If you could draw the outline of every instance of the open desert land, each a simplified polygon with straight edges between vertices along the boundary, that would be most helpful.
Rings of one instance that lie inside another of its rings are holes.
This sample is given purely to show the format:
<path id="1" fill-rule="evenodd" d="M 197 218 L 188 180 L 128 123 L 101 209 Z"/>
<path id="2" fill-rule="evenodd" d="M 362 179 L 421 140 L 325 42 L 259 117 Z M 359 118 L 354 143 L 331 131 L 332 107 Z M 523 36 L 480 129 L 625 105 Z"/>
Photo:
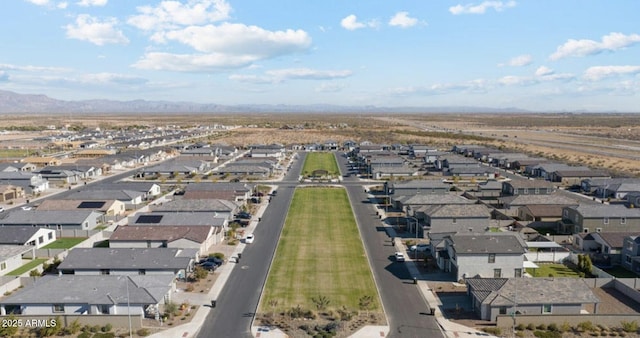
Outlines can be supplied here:
<path id="1" fill-rule="evenodd" d="M 349 140 L 391 144 L 427 144 L 445 150 L 456 144 L 479 144 L 496 147 L 505 151 L 520 152 L 573 164 L 608 170 L 615 175 L 630 176 L 640 176 L 640 120 L 637 114 L 471 114 L 399 114 L 293 113 L 181 114 L 70 114 L 34 115 L 27 118 L 23 115 L 5 115 L 0 123 L 0 128 L 29 129 L 50 125 L 108 129 L 133 128 L 172 125 L 186 126 L 220 124 L 240 127 L 217 138 L 215 142 L 244 146 L 259 143 L 305 144 L 314 142 L 321 143 L 330 140 L 341 142 Z M 25 143 L 27 139 L 36 135 L 31 130 L 25 134 L 3 134 L 1 148 L 10 140 L 19 141 L 20 147 L 28 147 Z M 42 142 L 33 146 L 43 147 Z"/>

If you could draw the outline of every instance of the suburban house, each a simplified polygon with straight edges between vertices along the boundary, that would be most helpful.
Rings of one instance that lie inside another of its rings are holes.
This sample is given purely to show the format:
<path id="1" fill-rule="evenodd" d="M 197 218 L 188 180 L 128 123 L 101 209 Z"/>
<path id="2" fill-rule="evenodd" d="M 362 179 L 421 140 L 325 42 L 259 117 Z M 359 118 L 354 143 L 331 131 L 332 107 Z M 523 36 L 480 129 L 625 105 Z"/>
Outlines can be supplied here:
<path id="1" fill-rule="evenodd" d="M 396 182 L 385 182 L 384 184 L 389 194 L 392 194 L 400 196 L 405 195 L 428 194 L 446 194 L 451 190 L 451 185 L 443 182 L 440 180 L 408 180 L 410 181 Z"/>
<path id="2" fill-rule="evenodd" d="M 611 178 L 611 175 L 605 171 L 588 169 L 589 170 L 558 170 L 552 173 L 550 181 L 555 182 L 559 182 L 561 186 L 580 186 L 583 179 L 587 179 L 600 178 Z"/>
<path id="3" fill-rule="evenodd" d="M 168 202 L 156 205 L 151 205 L 150 208 L 153 212 L 160 212 L 164 213 L 175 212 L 188 212 L 192 213 L 203 212 L 215 212 L 218 218 L 224 218 L 228 220 L 232 220 L 235 214 L 240 210 L 241 204 L 238 202 L 220 199 L 191 199 L 177 198 Z"/>
<path id="4" fill-rule="evenodd" d="M 16 186 L 22 188 L 25 193 L 30 194 L 37 194 L 45 191 L 49 189 L 49 182 L 40 175 L 35 173 L 18 171 L 20 172 L 0 172 L 0 184 L 5 185 L 11 185 Z"/>
<path id="5" fill-rule="evenodd" d="M 28 163 L 30 163 L 34 165 L 39 168 L 43 168 L 47 166 L 53 166 L 60 165 L 61 163 L 60 159 L 54 157 L 36 156 L 32 156 L 30 157 L 26 157 L 21 160 L 21 162 Z"/>
<path id="6" fill-rule="evenodd" d="M 214 228 L 209 226 L 118 226 L 109 239 L 109 248 L 171 248 L 197 249 L 199 255 L 206 255 L 209 248 L 215 243 Z"/>
<path id="7" fill-rule="evenodd" d="M 0 227 L 0 245 L 32 246 L 38 249 L 56 241 L 56 231 L 52 229 L 28 226 L 11 226 L 9 227 Z"/>
<path id="8" fill-rule="evenodd" d="M 628 270 L 640 275 L 640 236 L 636 235 L 637 236 L 629 236 L 624 238 L 623 243 L 623 248 L 621 254 L 621 265 Z"/>
<path id="9" fill-rule="evenodd" d="M 216 198 L 233 200 L 238 201 L 245 201 L 250 199 L 254 191 L 255 186 L 251 184 L 240 182 L 230 182 L 228 183 L 193 183 L 186 186 L 184 198 L 192 198 L 188 196 L 195 192 L 214 192 L 220 195 L 225 195 L 234 196 L 231 198 L 209 197 L 210 198 Z M 203 197 L 194 197 L 198 199 Z"/>
<path id="10" fill-rule="evenodd" d="M 517 211 L 517 217 L 519 221 L 529 222 L 527 226 L 534 228 L 555 228 L 557 224 L 562 218 L 562 216 L 564 205 L 532 205 L 520 206 Z"/>
<path id="11" fill-rule="evenodd" d="M 595 304 L 596 313 L 600 301 L 583 279 L 575 278 L 556 278 L 466 278 L 467 292 L 471 298 L 472 307 L 482 320 L 495 321 L 499 315 L 512 315 L 516 314 L 537 315 L 577 315 L 583 313 L 586 305 Z"/>
<path id="12" fill-rule="evenodd" d="M 7 184 L 0 184 L 0 202 L 6 202 L 14 200 L 14 199 L 23 198 L 25 197 L 24 189 L 21 187 L 13 185 Z"/>
<path id="13" fill-rule="evenodd" d="M 103 222 L 103 213 L 90 210 L 64 211 L 57 210 L 53 211 L 42 211 L 34 210 L 28 211 L 18 210 L 11 213 L 5 217 L 0 219 L 0 227 L 5 226 L 26 226 L 50 228 L 58 230 L 66 229 L 91 230 Z"/>
<path id="14" fill-rule="evenodd" d="M 180 278 L 185 278 L 193 269 L 195 261 L 198 256 L 198 249 L 164 248 L 73 248 L 57 269 L 64 274 L 87 275 L 169 275 Z"/>
<path id="15" fill-rule="evenodd" d="M 106 216 L 121 216 L 125 214 L 126 208 L 124 202 L 117 200 L 78 200 L 62 199 L 58 200 L 50 199 L 44 199 L 35 210 L 41 211 L 64 210 L 70 211 L 73 210 L 92 210 L 101 212 Z"/>
<path id="16" fill-rule="evenodd" d="M 502 193 L 504 196 L 527 195 L 548 195 L 554 192 L 555 188 L 550 182 L 541 180 L 536 180 L 514 179 L 514 180 L 502 182 Z"/>
<path id="17" fill-rule="evenodd" d="M 68 199 L 75 200 L 92 201 L 99 197 L 102 200 L 116 200 L 124 203 L 126 209 L 136 209 L 143 204 L 146 199 L 146 193 L 140 191 L 127 189 L 124 186 L 122 190 L 103 190 L 98 187 L 92 187 L 89 189 L 78 191 L 66 197 Z"/>
<path id="18" fill-rule="evenodd" d="M 129 219 L 129 225 L 134 226 L 167 226 L 171 227 L 176 226 L 207 226 L 212 228 L 211 240 L 213 244 L 221 242 L 224 238 L 224 233 L 228 224 L 228 219 L 223 215 L 219 215 L 215 212 L 153 212 L 149 213 L 139 213 Z"/>
<path id="19" fill-rule="evenodd" d="M 407 195 L 399 195 L 395 194 L 390 196 L 390 202 L 393 208 L 400 210 L 404 210 L 406 212 L 408 206 L 416 212 L 422 206 L 442 205 L 449 204 L 473 204 L 476 202 L 465 198 L 457 194 L 452 193 L 440 195 L 436 194 L 421 194 Z"/>
<path id="20" fill-rule="evenodd" d="M 168 275 L 164 276 L 160 275 L 149 276 L 141 275 L 115 276 L 105 275 L 45 275 L 26 287 L 0 300 L 0 315 L 14 314 L 19 315 L 115 315 L 130 314 L 150 317 L 159 312 L 159 305 L 167 303 L 171 300 L 171 295 L 176 289 L 173 276 Z"/>
<path id="21" fill-rule="evenodd" d="M 554 194 L 542 195 L 519 195 L 499 197 L 497 207 L 501 208 L 501 212 L 510 216 L 517 216 L 520 207 L 533 205 L 552 206 L 557 206 L 559 205 L 564 207 L 569 206 L 577 206 L 580 204 L 577 198 L 572 198 L 559 193 L 552 193 Z"/>
<path id="22" fill-rule="evenodd" d="M 439 267 L 446 272 L 452 272 L 458 280 L 465 280 L 469 278 L 479 277 L 483 278 L 522 277 L 524 268 L 526 245 L 517 233 L 460 233 L 445 237 L 436 252 L 436 261 Z"/>
<path id="23" fill-rule="evenodd" d="M 623 205 L 593 204 L 589 205 L 572 206 L 563 208 L 563 214 L 562 219 L 559 223 L 559 231 L 563 233 L 568 233 L 573 234 L 583 232 L 636 232 L 640 231 L 640 208 L 628 208 Z"/>
<path id="24" fill-rule="evenodd" d="M 614 195 L 613 192 L 616 191 L 625 192 L 640 191 L 640 179 L 636 178 L 588 178 L 581 181 L 580 185 L 583 192 L 601 198 L 606 198 L 610 197 L 617 198 L 623 198 L 623 195 Z"/>
<path id="25" fill-rule="evenodd" d="M 430 232 L 482 232 L 489 228 L 491 215 L 491 210 L 484 205 L 480 204 L 445 204 L 443 205 L 436 205 L 426 208 L 420 208 L 415 212 L 424 220 L 424 224 L 428 227 Z"/>
<path id="26" fill-rule="evenodd" d="M 583 233 L 573 235 L 574 238 L 573 247 L 589 255 L 594 265 L 601 267 L 609 268 L 621 264 L 621 257 L 625 238 L 632 237 L 640 235 L 640 231 L 634 232 L 591 232 L 587 234 Z"/>
<path id="27" fill-rule="evenodd" d="M 454 154 L 447 154 L 439 157 L 434 163 L 436 169 L 444 171 L 448 169 L 464 167 L 479 167 L 479 162 L 475 159 L 462 156 Z"/>
<path id="28" fill-rule="evenodd" d="M 179 161 L 175 159 L 163 162 L 156 165 L 141 169 L 137 175 L 141 177 L 156 175 L 172 176 L 177 175 L 182 175 L 199 174 L 205 172 L 210 169 L 210 163 L 195 158 L 191 160 L 181 160 Z"/>
<path id="29" fill-rule="evenodd" d="M 410 167 L 408 165 L 404 165 L 399 167 L 393 166 L 371 166 L 371 173 L 373 178 L 376 179 L 390 178 L 399 177 L 407 177 L 418 176 L 419 172 L 419 169 Z"/>
<path id="30" fill-rule="evenodd" d="M 22 255 L 35 249 L 31 246 L 9 245 L 0 245 L 0 276 L 6 275 L 8 273 L 22 266 L 23 264 L 23 260 Z"/>

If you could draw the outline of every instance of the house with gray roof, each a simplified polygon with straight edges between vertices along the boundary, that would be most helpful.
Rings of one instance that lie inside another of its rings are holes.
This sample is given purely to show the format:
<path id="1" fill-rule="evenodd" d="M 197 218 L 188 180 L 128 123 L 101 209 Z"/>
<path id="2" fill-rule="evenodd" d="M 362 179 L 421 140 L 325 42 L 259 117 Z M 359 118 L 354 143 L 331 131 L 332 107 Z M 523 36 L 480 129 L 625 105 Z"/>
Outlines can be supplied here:
<path id="1" fill-rule="evenodd" d="M 623 246 L 621 254 L 621 266 L 628 270 L 640 275 L 640 235 L 635 236 L 628 236 L 623 239 Z"/>
<path id="2" fill-rule="evenodd" d="M 0 219 L 0 227 L 7 226 L 25 226 L 51 228 L 58 230 L 66 229 L 91 230 L 103 222 L 104 214 L 91 210 L 64 211 L 58 210 L 47 211 L 31 210 L 27 211 L 21 210 L 17 210 Z"/>
<path id="3" fill-rule="evenodd" d="M 212 232 L 210 240 L 213 243 L 220 243 L 224 238 L 224 234 L 227 228 L 229 221 L 228 215 L 224 214 L 219 214 L 215 212 L 191 212 L 185 211 L 183 212 L 161 212 L 139 213 L 134 216 L 129 218 L 128 224 L 132 226 L 152 226 L 156 227 L 193 226 L 205 226 L 211 228 Z"/>
<path id="4" fill-rule="evenodd" d="M 569 197 L 558 192 L 546 195 L 519 195 L 498 197 L 497 207 L 501 207 L 501 212 L 509 216 L 516 216 L 521 206 L 542 205 L 555 206 L 560 205 L 564 207 L 567 206 L 577 206 L 581 203 L 576 196 L 576 198 Z"/>
<path id="5" fill-rule="evenodd" d="M 588 205 L 582 204 L 578 206 L 571 206 L 563 208 L 563 215 L 558 227 L 560 232 L 572 234 L 584 232 L 640 232 L 640 208 L 628 208 L 624 205 L 592 204 Z"/>
<path id="6" fill-rule="evenodd" d="M 207 255 L 208 250 L 212 245 L 216 244 L 216 238 L 213 227 L 207 226 L 118 226 L 109 239 L 109 248 L 158 248 L 162 247 L 166 248 L 197 249 L 200 256 Z"/>
<path id="7" fill-rule="evenodd" d="M 132 275 L 126 276 L 104 275 L 46 275 L 37 279 L 30 285 L 0 300 L 0 315 L 14 314 L 19 315 L 126 315 L 147 316 L 153 313 L 159 313 L 158 306 L 170 302 L 172 294 L 176 289 L 173 275 L 167 275 Z"/>
<path id="8" fill-rule="evenodd" d="M 19 172 L 0 172 L 0 184 L 5 185 L 12 185 L 20 187 L 28 194 L 35 194 L 43 192 L 49 189 L 49 181 L 43 178 L 42 175 L 36 173 L 17 171 Z"/>
<path id="9" fill-rule="evenodd" d="M 31 246 L 17 245 L 0 245 L 0 276 L 6 275 L 8 273 L 22 266 L 23 264 L 23 255 L 34 250 L 35 248 Z"/>
<path id="10" fill-rule="evenodd" d="M 70 211 L 77 210 L 92 210 L 100 212 L 107 216 L 123 216 L 126 210 L 126 206 L 124 202 L 115 199 L 111 200 L 102 200 L 98 199 L 92 200 L 55 199 L 54 199 L 45 199 L 37 206 L 36 210 L 40 211 L 49 210 L 59 210 L 63 211 L 66 210 Z"/>
<path id="11" fill-rule="evenodd" d="M 472 307 L 482 320 L 495 321 L 499 315 L 525 314 L 530 315 L 579 315 L 586 309 L 586 305 L 595 304 L 596 314 L 600 300 L 583 279 L 573 278 L 470 278 L 466 279 L 467 293 L 471 298 Z"/>
<path id="12" fill-rule="evenodd" d="M 92 186 L 90 189 L 76 191 L 65 198 L 69 200 L 80 200 L 93 201 L 97 199 L 106 200 L 116 200 L 124 203 L 126 209 L 129 210 L 136 209 L 144 203 L 146 195 L 144 192 L 124 188 L 121 190 L 103 190 L 96 187 L 94 190 Z"/>
<path id="13" fill-rule="evenodd" d="M 99 248 L 73 248 L 57 269 L 64 274 L 89 275 L 170 275 L 182 278 L 193 270 L 194 263 L 198 256 L 198 249 L 164 248 Z"/>
<path id="14" fill-rule="evenodd" d="M 189 192 L 200 191 L 229 192 L 236 196 L 235 200 L 239 201 L 246 200 L 250 199 L 255 189 L 255 185 L 247 183 L 241 182 L 210 183 L 206 182 L 201 183 L 192 183 L 188 184 L 185 188 L 185 197 Z"/>
<path id="15" fill-rule="evenodd" d="M 424 219 L 424 223 L 428 228 L 430 232 L 438 233 L 441 232 L 483 232 L 490 226 L 491 210 L 483 204 L 445 204 L 443 205 L 434 205 L 430 207 L 423 207 L 416 210 L 416 214 L 420 219 Z"/>
<path id="16" fill-rule="evenodd" d="M 28 226 L 9 226 L 7 227 L 0 227 L 0 245 L 34 246 L 37 249 L 47 245 L 55 241 L 56 239 L 56 231 L 52 229 Z"/>
<path id="17" fill-rule="evenodd" d="M 152 212 L 189 212 L 193 213 L 202 212 L 215 212 L 219 218 L 224 218 L 231 220 L 236 213 L 239 212 L 241 205 L 239 202 L 221 199 L 193 199 L 178 198 L 161 204 L 149 206 Z"/>
<path id="18" fill-rule="evenodd" d="M 586 234 L 574 234 L 573 247 L 581 251 L 590 256 L 593 265 L 603 268 L 610 268 L 621 264 L 621 257 L 625 238 L 630 237 L 634 237 L 640 235 L 640 231 L 635 232 L 593 232 Z"/>
<path id="19" fill-rule="evenodd" d="M 552 193 L 556 190 L 552 183 L 542 180 L 518 179 L 512 179 L 514 180 L 506 181 L 502 182 L 502 193 L 504 196 L 527 195 L 548 195 Z"/>
<path id="20" fill-rule="evenodd" d="M 605 171 L 601 170 L 585 169 L 587 170 L 579 169 L 578 170 L 572 169 L 565 169 L 561 170 L 557 170 L 551 174 L 550 180 L 553 182 L 559 182 L 561 186 L 569 187 L 574 186 L 580 186 L 581 182 L 585 179 L 596 178 L 611 178 L 611 174 Z"/>
<path id="21" fill-rule="evenodd" d="M 428 180 L 415 179 L 417 180 L 411 180 L 396 182 L 386 182 L 384 183 L 390 193 L 398 196 L 424 194 L 445 194 L 449 192 L 452 186 L 439 180 L 432 179 Z"/>
<path id="22" fill-rule="evenodd" d="M 446 272 L 453 272 L 456 281 L 474 277 L 489 278 L 514 277 L 519 278 L 523 276 L 526 249 L 526 245 L 521 237 L 517 233 L 509 232 L 505 233 L 460 233 L 446 237 L 435 252 L 437 265 Z"/>
<path id="23" fill-rule="evenodd" d="M 581 189 L 584 193 L 596 196 L 602 198 L 612 197 L 617 198 L 622 198 L 622 196 L 617 196 L 611 195 L 610 187 L 616 186 L 620 186 L 629 184 L 632 186 L 636 186 L 640 184 L 640 178 L 588 178 L 582 180 L 580 184 Z M 627 190 L 627 189 L 623 187 L 623 190 Z"/>

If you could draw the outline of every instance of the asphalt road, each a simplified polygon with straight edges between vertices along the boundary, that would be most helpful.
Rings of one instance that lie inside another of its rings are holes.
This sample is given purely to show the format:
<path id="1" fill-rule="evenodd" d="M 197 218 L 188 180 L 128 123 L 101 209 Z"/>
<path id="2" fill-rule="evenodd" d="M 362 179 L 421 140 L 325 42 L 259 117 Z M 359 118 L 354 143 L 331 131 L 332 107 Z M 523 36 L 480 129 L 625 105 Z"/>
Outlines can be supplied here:
<path id="1" fill-rule="evenodd" d="M 388 337 L 416 338 L 431 337 L 445 337 L 435 320 L 434 316 L 426 315 L 429 311 L 428 305 L 420 293 L 404 263 L 396 263 L 393 256 L 396 250 L 391 244 L 391 240 L 376 213 L 376 205 L 370 203 L 363 187 L 367 182 L 360 182 L 354 177 L 345 177 L 345 184 L 360 231 L 363 242 L 389 323 L 390 331 Z M 347 165 L 347 160 L 338 153 L 336 155 L 342 173 L 348 172 Z M 357 180 L 359 185 L 350 184 Z"/>
<path id="2" fill-rule="evenodd" d="M 279 183 L 277 195 L 273 197 L 260 222 L 254 230 L 255 241 L 244 249 L 240 261 L 229 277 L 217 300 L 216 308 L 211 311 L 199 332 L 198 337 L 206 338 L 213 337 L 252 337 L 250 330 L 271 262 L 273 258 L 295 188 L 296 184 L 285 184 Z M 298 177 L 304 160 L 304 153 L 298 160 L 294 162 L 285 180 L 292 181 Z"/>

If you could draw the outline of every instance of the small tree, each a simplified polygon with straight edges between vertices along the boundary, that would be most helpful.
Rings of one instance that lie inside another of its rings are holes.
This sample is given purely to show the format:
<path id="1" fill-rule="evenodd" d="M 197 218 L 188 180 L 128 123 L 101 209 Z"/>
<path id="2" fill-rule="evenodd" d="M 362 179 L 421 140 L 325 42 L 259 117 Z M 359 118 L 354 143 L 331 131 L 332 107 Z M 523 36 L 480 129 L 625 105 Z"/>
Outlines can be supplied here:
<path id="1" fill-rule="evenodd" d="M 194 268 L 193 275 L 195 280 L 200 280 L 204 279 L 208 277 L 208 271 L 205 269 L 199 266 L 197 266 Z"/>
<path id="2" fill-rule="evenodd" d="M 169 302 L 164 305 L 165 314 L 168 318 L 172 318 L 177 312 L 178 314 L 179 306 L 179 305 L 174 302 Z"/>
<path id="3" fill-rule="evenodd" d="M 322 311 L 326 309 L 326 307 L 330 302 L 330 301 L 327 297 L 323 295 L 319 295 L 317 298 L 313 297 L 311 299 L 314 304 L 315 304 L 318 311 Z"/>
<path id="4" fill-rule="evenodd" d="M 373 297 L 369 295 L 363 295 L 359 300 L 359 306 L 361 310 L 366 311 L 367 315 L 368 313 L 369 308 L 370 309 L 373 302 Z"/>

